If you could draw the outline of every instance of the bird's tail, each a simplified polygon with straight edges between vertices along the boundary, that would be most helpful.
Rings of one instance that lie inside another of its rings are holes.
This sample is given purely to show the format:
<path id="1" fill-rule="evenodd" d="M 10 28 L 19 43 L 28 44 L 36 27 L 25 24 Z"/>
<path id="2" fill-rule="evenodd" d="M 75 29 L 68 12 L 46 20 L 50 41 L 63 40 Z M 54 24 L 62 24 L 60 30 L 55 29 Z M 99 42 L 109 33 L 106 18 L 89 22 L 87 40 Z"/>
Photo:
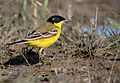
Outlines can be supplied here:
<path id="1" fill-rule="evenodd" d="M 19 44 L 23 44 L 27 43 L 27 40 L 19 40 L 21 41 L 17 41 L 6 44 L 8 45 Z"/>

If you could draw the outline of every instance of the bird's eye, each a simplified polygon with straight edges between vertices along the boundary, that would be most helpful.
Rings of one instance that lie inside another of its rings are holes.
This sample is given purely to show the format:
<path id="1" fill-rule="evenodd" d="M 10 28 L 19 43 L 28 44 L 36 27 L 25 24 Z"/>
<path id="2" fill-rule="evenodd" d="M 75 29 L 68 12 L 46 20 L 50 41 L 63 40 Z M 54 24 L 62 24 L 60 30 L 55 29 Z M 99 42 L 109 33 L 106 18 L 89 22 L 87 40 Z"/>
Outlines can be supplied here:
<path id="1" fill-rule="evenodd" d="M 58 18 L 56 18 L 56 21 L 60 21 L 60 19 Z"/>
<path id="2" fill-rule="evenodd" d="M 60 19 L 58 18 L 53 18 L 52 20 L 56 23 L 60 21 Z"/>

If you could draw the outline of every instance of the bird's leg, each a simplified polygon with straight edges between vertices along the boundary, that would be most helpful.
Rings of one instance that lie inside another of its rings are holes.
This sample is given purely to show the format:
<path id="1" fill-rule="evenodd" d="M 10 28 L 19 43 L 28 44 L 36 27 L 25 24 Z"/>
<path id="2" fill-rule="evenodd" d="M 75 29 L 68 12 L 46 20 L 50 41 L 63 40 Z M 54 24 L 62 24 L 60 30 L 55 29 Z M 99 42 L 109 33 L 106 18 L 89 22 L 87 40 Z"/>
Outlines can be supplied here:
<path id="1" fill-rule="evenodd" d="M 39 53 L 39 61 L 43 62 L 42 63 L 43 65 L 44 63 L 43 59 L 44 61 L 44 51 L 43 53 L 44 48 L 40 48 Z"/>
<path id="2" fill-rule="evenodd" d="M 42 60 L 44 59 L 44 54 L 43 49 L 45 48 L 40 48 L 39 53 L 39 60 L 41 60 L 43 62 Z"/>
<path id="3" fill-rule="evenodd" d="M 42 53 L 44 48 L 40 48 L 39 53 L 40 55 L 44 54 Z"/>

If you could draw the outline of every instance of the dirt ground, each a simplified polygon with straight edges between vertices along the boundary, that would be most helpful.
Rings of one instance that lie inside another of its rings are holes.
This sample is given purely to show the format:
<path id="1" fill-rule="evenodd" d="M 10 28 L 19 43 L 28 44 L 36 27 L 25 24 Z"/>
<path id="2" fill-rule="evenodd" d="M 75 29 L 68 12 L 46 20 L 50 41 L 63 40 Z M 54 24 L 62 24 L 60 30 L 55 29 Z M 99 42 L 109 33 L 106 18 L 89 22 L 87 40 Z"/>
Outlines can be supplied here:
<path id="1" fill-rule="evenodd" d="M 91 27 L 92 23 L 91 24 L 90 19 L 93 19 L 95 16 L 96 7 L 98 7 L 98 17 L 97 22 L 98 22 L 97 26 L 102 25 L 103 25 L 104 28 L 108 23 L 109 26 L 109 22 L 106 20 L 108 16 L 118 20 L 120 19 L 120 7 L 119 9 L 120 1 L 118 0 L 63 0 L 49 0 L 47 12 L 47 16 L 55 14 L 59 14 L 66 17 L 66 18 L 72 20 L 68 24 L 64 24 L 61 36 L 57 42 L 53 45 L 45 49 L 44 50 L 44 57 L 41 57 L 41 60 L 39 60 L 38 48 L 27 47 L 27 45 L 18 45 L 6 46 L 6 42 L 7 43 L 11 41 L 15 41 L 17 39 L 22 39 L 25 35 L 29 28 L 32 29 L 31 23 L 22 21 L 19 15 L 18 4 L 19 0 L 13 1 L 15 0 L 0 0 L 0 36 L 0 83 L 120 83 L 120 45 L 116 46 L 110 47 L 110 45 L 115 43 L 116 45 L 116 41 L 119 45 L 120 34 L 114 35 L 110 37 L 106 36 L 101 36 L 96 34 L 82 32 L 81 27 L 86 25 Z M 27 12 L 27 20 L 30 21 L 32 17 L 30 13 L 29 13 L 31 10 L 28 6 Z M 44 21 L 39 18 L 38 19 L 38 20 L 40 24 Z M 38 11 L 41 12 L 41 7 L 38 6 Z M 43 0 L 37 0 L 42 3 L 43 3 Z"/>

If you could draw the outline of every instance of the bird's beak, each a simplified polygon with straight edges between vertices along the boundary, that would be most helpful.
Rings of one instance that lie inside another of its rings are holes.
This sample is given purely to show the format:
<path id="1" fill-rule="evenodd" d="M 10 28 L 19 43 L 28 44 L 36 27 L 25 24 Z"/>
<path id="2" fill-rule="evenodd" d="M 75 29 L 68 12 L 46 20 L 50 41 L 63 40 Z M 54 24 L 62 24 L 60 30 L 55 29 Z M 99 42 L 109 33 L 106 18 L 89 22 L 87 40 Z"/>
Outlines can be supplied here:
<path id="1" fill-rule="evenodd" d="M 67 23 L 71 21 L 72 20 L 64 20 L 65 23 Z"/>

